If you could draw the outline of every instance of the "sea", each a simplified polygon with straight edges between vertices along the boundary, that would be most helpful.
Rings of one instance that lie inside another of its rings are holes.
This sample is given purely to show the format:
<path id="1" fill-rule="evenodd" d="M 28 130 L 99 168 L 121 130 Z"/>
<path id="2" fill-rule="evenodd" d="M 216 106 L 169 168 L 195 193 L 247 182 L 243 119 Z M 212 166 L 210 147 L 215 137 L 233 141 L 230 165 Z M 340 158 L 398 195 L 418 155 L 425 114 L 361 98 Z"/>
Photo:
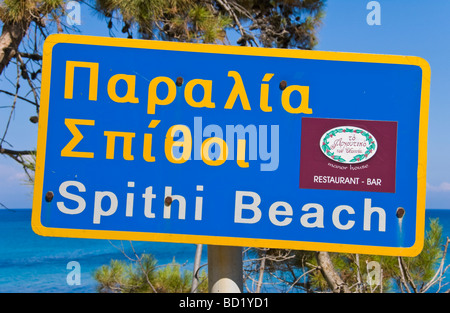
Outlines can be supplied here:
<path id="1" fill-rule="evenodd" d="M 94 272 L 103 265 L 109 264 L 111 260 L 118 260 L 129 261 L 127 257 L 135 257 L 134 251 L 139 255 L 143 253 L 148 253 L 154 256 L 160 265 L 168 264 L 174 261 L 181 264 L 182 268 L 193 270 L 196 245 L 188 244 L 130 241 L 115 241 L 91 239 L 43 237 L 34 233 L 31 228 L 31 209 L 0 209 L 0 293 L 97 293 L 97 284 L 93 276 Z M 443 228 L 443 238 L 450 237 L 450 210 L 438 209 L 426 209 L 426 221 L 432 218 L 438 218 Z M 201 264 L 207 264 L 207 246 L 203 246 Z M 81 275 L 78 280 L 74 280 L 74 270 Z M 450 278 L 446 278 L 446 282 L 450 282 Z"/>

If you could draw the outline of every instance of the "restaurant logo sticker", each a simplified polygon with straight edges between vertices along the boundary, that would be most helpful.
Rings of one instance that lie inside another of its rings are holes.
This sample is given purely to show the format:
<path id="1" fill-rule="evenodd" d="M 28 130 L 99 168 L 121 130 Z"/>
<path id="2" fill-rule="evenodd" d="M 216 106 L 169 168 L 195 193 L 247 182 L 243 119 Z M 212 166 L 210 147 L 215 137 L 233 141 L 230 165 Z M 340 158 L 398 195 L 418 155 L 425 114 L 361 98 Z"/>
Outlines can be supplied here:
<path id="1" fill-rule="evenodd" d="M 299 185 L 300 189 L 315 189 L 336 190 L 381 192 L 394 193 L 396 188 L 397 126 L 397 122 L 392 121 L 360 120 L 302 117 Z"/>
<path id="2" fill-rule="evenodd" d="M 364 162 L 373 157 L 377 150 L 377 142 L 375 138 L 371 133 L 364 129 L 352 126 L 339 126 L 331 129 L 324 133 L 320 140 L 320 147 L 323 153 L 330 159 L 336 162 L 347 164 L 356 164 Z"/>

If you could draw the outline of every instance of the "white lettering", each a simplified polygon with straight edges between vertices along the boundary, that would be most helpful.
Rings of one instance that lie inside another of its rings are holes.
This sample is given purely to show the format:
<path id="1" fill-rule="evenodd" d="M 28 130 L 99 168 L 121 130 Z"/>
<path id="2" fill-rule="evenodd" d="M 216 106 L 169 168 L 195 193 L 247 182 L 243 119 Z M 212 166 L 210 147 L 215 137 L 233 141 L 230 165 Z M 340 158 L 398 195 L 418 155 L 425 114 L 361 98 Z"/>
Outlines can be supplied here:
<path id="1" fill-rule="evenodd" d="M 107 191 L 103 192 L 97 191 L 96 193 L 95 191 L 94 208 L 94 212 L 93 223 L 95 224 L 99 224 L 102 216 L 110 216 L 115 213 L 118 206 L 118 200 L 115 194 L 111 192 Z M 102 207 L 102 201 L 104 197 L 108 197 L 110 200 L 110 207 L 105 211 Z"/>
<path id="2" fill-rule="evenodd" d="M 185 219 L 186 211 L 186 201 L 184 197 L 179 195 L 172 195 L 172 187 L 168 186 L 166 187 L 165 188 L 165 194 L 164 199 L 171 197 L 172 201 L 169 205 L 165 205 L 164 208 L 164 216 L 162 216 L 166 219 L 169 219 L 171 215 L 171 209 L 173 201 L 178 201 L 178 210 L 179 208 L 178 214 L 178 218 L 183 220 Z"/>
<path id="3" fill-rule="evenodd" d="M 235 212 L 234 223 L 242 223 L 253 224 L 257 222 L 261 219 L 261 210 L 257 207 L 261 202 L 261 198 L 257 193 L 253 192 L 240 191 L 236 191 L 235 204 Z M 253 213 L 253 217 L 249 218 L 242 218 L 242 210 L 251 210 Z M 250 204 L 243 204 L 243 197 L 251 197 L 254 201 Z"/>
<path id="4" fill-rule="evenodd" d="M 287 203 L 285 202 L 279 201 L 272 204 L 269 209 L 269 218 L 272 223 L 277 226 L 285 226 L 289 224 L 292 220 L 292 218 L 288 217 L 285 218 L 281 221 L 277 219 L 277 216 L 292 216 L 293 210 L 292 212 L 292 207 Z M 277 210 L 280 206 L 285 208 L 283 209 L 285 210 Z"/>
<path id="5" fill-rule="evenodd" d="M 346 211 L 350 214 L 355 214 L 355 212 L 353 208 L 349 206 L 345 205 L 340 205 L 333 210 L 332 219 L 333 223 L 338 229 L 345 230 L 351 229 L 354 225 L 356 221 L 350 220 L 345 225 L 341 224 L 340 220 L 340 216 L 341 212 L 345 210 Z"/>
<path id="6" fill-rule="evenodd" d="M 152 200 L 157 197 L 155 196 L 157 195 L 153 194 L 153 188 L 154 187 L 150 186 L 145 189 L 145 193 L 141 196 L 145 199 L 144 204 L 144 215 L 148 218 L 155 218 L 155 214 L 153 213 L 152 212 Z"/>
<path id="7" fill-rule="evenodd" d="M 371 217 L 374 212 L 378 213 L 379 219 L 378 226 L 378 230 L 384 232 L 386 229 L 386 215 L 385 210 L 379 207 L 372 207 L 371 204 L 372 199 L 364 199 L 364 224 L 363 228 L 366 232 L 371 230 Z"/>
<path id="8" fill-rule="evenodd" d="M 79 192 L 85 192 L 86 190 L 85 186 L 81 182 L 75 181 L 66 181 L 61 184 L 59 188 L 59 192 L 61 196 L 67 199 L 72 200 L 78 203 L 78 206 L 74 209 L 70 209 L 65 206 L 64 202 L 57 202 L 57 208 L 63 213 L 72 215 L 81 213 L 85 209 L 86 205 L 85 200 L 80 196 L 69 193 L 66 189 L 70 186 L 73 186 L 77 188 Z"/>
<path id="9" fill-rule="evenodd" d="M 310 212 L 308 211 L 312 208 L 316 209 L 316 213 L 308 213 L 303 215 L 300 220 L 302 226 L 309 228 L 324 228 L 323 219 L 323 213 L 324 209 L 323 208 L 320 204 L 310 203 L 306 204 L 302 207 L 302 211 Z M 311 219 L 313 218 L 316 220 L 313 222 L 309 222 L 309 219 Z"/>

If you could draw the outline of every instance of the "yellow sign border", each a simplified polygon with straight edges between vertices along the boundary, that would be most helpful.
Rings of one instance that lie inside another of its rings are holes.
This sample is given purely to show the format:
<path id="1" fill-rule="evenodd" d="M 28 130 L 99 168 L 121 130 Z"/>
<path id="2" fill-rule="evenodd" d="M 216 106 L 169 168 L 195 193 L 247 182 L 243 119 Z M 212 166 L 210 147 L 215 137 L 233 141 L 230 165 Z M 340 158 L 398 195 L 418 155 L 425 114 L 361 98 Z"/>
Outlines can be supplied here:
<path id="1" fill-rule="evenodd" d="M 49 35 L 44 44 L 41 98 L 35 178 L 32 215 L 31 223 L 33 231 L 38 234 L 44 236 L 123 240 L 170 242 L 235 246 L 246 246 L 321 251 L 353 253 L 402 256 L 416 256 L 422 250 L 424 241 L 425 208 L 426 194 L 427 142 L 431 70 L 428 63 L 421 57 L 339 52 L 333 52 L 245 47 L 169 42 L 129 39 L 59 34 Z M 389 247 L 312 242 L 246 238 L 154 233 L 119 231 L 89 230 L 58 228 L 51 228 L 43 226 L 40 219 L 41 215 L 43 190 L 48 114 L 50 90 L 52 48 L 59 43 L 66 43 L 121 47 L 162 50 L 205 53 L 290 58 L 373 63 L 402 64 L 419 66 L 422 70 L 421 99 L 420 109 L 417 182 L 416 235 L 416 241 L 412 247 Z"/>

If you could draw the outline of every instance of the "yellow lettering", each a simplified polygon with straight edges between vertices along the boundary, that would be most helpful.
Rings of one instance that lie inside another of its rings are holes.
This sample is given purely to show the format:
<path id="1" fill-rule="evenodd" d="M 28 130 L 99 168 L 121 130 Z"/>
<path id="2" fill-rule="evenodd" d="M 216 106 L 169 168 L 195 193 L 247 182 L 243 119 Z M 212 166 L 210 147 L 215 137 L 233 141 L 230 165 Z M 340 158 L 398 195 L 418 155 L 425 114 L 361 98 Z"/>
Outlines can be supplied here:
<path id="1" fill-rule="evenodd" d="M 132 154 L 131 155 L 132 138 L 136 137 L 135 136 L 135 133 L 126 132 L 108 131 L 104 131 L 104 136 L 108 137 L 107 138 L 106 151 L 106 159 L 114 159 L 115 145 L 115 138 L 118 137 L 124 137 L 123 152 L 123 158 L 126 160 L 133 160 L 134 158 Z"/>
<path id="2" fill-rule="evenodd" d="M 249 163 L 245 161 L 246 149 L 246 140 L 244 139 L 238 139 L 237 154 L 237 164 L 242 168 L 247 168 L 249 167 Z"/>
<path id="3" fill-rule="evenodd" d="M 156 105 L 167 105 L 171 103 L 175 100 L 176 94 L 176 86 L 173 80 L 167 77 L 156 77 L 150 82 L 148 92 L 148 103 L 147 114 L 155 114 Z M 168 91 L 167 95 L 164 99 L 160 99 L 157 95 L 157 88 L 160 83 L 164 83 L 168 86 Z"/>
<path id="4" fill-rule="evenodd" d="M 212 97 L 212 80 L 193 79 L 186 84 L 184 93 L 185 99 L 188 104 L 193 107 L 202 108 L 202 107 L 213 108 L 215 107 L 215 103 L 211 101 Z M 193 88 L 197 85 L 202 85 L 204 92 L 203 99 L 200 101 L 195 101 L 192 96 Z"/>
<path id="5" fill-rule="evenodd" d="M 166 157 L 171 163 L 180 164 L 186 162 L 189 158 L 191 154 L 192 148 L 192 138 L 190 130 L 187 126 L 183 125 L 175 125 L 170 127 L 166 134 L 165 143 L 165 151 Z M 173 146 L 178 146 L 183 148 L 182 154 L 179 158 L 175 158 L 173 154 Z M 173 139 L 175 134 L 180 131 L 183 135 L 184 140 L 182 141 L 179 140 L 175 141 Z"/>
<path id="6" fill-rule="evenodd" d="M 155 162 L 155 157 L 151 155 L 152 151 L 152 134 L 144 134 L 143 154 L 143 157 L 145 161 L 150 162 Z M 159 124 L 160 120 L 152 120 L 149 125 L 148 128 L 154 128 Z"/>
<path id="7" fill-rule="evenodd" d="M 135 86 L 136 76 L 134 75 L 117 74 L 117 75 L 112 76 L 108 82 L 107 89 L 108 94 L 111 99 L 115 102 L 120 103 L 127 103 L 125 102 L 134 103 L 139 103 L 139 99 L 135 97 Z M 127 84 L 127 92 L 124 97 L 119 97 L 116 92 L 116 85 L 119 80 L 124 80 Z"/>
<path id="8" fill-rule="evenodd" d="M 94 126 L 95 122 L 94 120 L 69 119 L 65 119 L 65 124 L 73 136 L 73 137 L 65 147 L 61 151 L 61 156 L 64 157 L 94 158 L 94 152 L 86 152 L 72 151 L 84 137 L 75 125 L 81 125 Z"/>
<path id="9" fill-rule="evenodd" d="M 232 109 L 236 101 L 238 96 L 240 97 L 242 105 L 244 110 L 251 110 L 251 109 L 247 95 L 244 86 L 242 79 L 239 73 L 235 71 L 229 71 L 228 73 L 228 77 L 233 77 L 235 81 L 235 83 L 231 92 L 224 107 L 226 109 Z"/>
<path id="10" fill-rule="evenodd" d="M 64 99 L 72 99 L 73 97 L 74 75 L 74 71 L 75 67 L 81 67 L 90 69 L 89 92 L 88 99 L 95 101 L 97 100 L 98 80 L 99 64 L 97 63 L 76 61 L 66 61 L 66 71 L 65 80 Z"/>
<path id="11" fill-rule="evenodd" d="M 268 103 L 269 89 L 269 85 L 267 84 L 261 84 L 260 99 L 260 107 L 263 112 L 271 112 L 272 110 Z M 269 82 L 270 80 L 274 75 L 275 74 L 270 73 L 266 73 L 263 79 L 263 82 Z"/>
<path id="12" fill-rule="evenodd" d="M 228 147 L 226 143 L 223 139 L 216 137 L 212 137 L 207 139 L 202 143 L 201 152 L 202 159 L 207 165 L 214 166 L 218 166 L 223 164 L 226 160 L 228 156 Z M 212 160 L 209 156 L 209 149 L 212 144 L 218 144 L 220 148 L 220 153 L 219 157 L 215 160 Z"/>
<path id="13" fill-rule="evenodd" d="M 282 105 L 285 110 L 290 113 L 297 114 L 301 113 L 308 114 L 312 114 L 312 109 L 308 107 L 309 103 L 309 86 L 292 85 L 283 90 L 282 97 Z M 293 91 L 298 91 L 301 95 L 301 103 L 297 108 L 293 108 L 290 103 L 290 96 Z"/>

